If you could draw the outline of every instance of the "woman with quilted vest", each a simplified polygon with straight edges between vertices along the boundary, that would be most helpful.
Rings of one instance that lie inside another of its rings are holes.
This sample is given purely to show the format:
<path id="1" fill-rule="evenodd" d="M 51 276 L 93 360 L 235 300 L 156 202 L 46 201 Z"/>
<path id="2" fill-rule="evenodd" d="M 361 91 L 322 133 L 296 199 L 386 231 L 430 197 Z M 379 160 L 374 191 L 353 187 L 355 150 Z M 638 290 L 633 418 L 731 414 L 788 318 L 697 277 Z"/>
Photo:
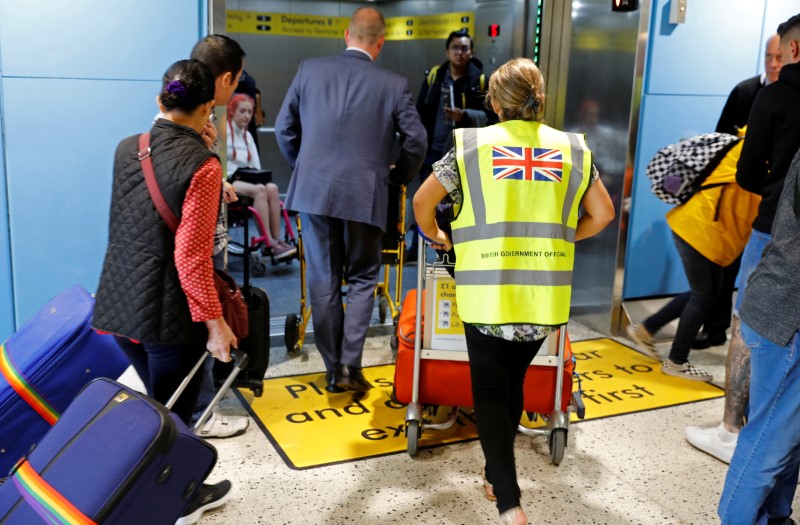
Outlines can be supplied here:
<path id="1" fill-rule="evenodd" d="M 148 191 L 139 156 L 138 135 L 124 139 L 118 146 L 115 158 L 108 245 L 96 299 L 94 328 L 114 334 L 146 386 L 148 395 L 164 404 L 206 350 L 222 361 L 230 361 L 230 345 L 237 346 L 236 338 L 223 318 L 220 302 L 214 284 L 212 255 L 215 229 L 222 188 L 221 161 L 206 147 L 201 135 L 214 104 L 214 79 L 208 67 L 196 60 L 182 60 L 171 66 L 164 75 L 157 101 L 164 117 L 156 120 L 150 132 L 150 153 L 156 180 L 167 204 L 181 222 L 174 234 L 162 219 Z M 172 409 L 185 421 L 189 422 L 197 397 L 200 379 L 198 374 Z"/>
<path id="2" fill-rule="evenodd" d="M 164 404 L 206 350 L 221 361 L 230 361 L 230 349 L 238 344 L 236 338 L 224 319 L 214 283 L 212 258 L 215 232 L 222 194 L 222 169 L 218 157 L 209 150 L 201 137 L 214 105 L 215 86 L 214 77 L 206 65 L 196 60 L 182 60 L 172 65 L 164 75 L 157 102 L 162 113 L 150 131 L 149 150 L 139 148 L 139 135 L 124 139 L 116 149 L 108 245 L 96 299 L 93 325 L 96 330 L 112 333 L 129 358 L 151 397 Z M 176 523 L 182 525 L 194 524 L 205 511 L 223 504 L 230 498 L 231 482 L 224 480 L 212 485 L 202 483 Z M 150 154 L 156 181 L 167 205 L 181 221 L 175 233 L 164 222 L 147 189 L 141 159 Z M 188 425 L 199 393 L 201 374 L 196 374 L 172 410 Z"/>

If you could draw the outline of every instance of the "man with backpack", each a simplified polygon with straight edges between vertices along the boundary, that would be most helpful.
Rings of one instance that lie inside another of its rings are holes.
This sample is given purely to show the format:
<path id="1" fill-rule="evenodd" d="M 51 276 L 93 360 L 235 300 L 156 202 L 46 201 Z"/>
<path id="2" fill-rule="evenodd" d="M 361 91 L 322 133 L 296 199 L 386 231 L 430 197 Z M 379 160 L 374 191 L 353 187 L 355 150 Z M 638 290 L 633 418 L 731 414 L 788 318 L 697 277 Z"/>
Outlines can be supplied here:
<path id="1" fill-rule="evenodd" d="M 441 159 L 452 147 L 453 128 L 482 127 L 497 122 L 497 116 L 485 106 L 485 91 L 488 84 L 481 61 L 473 56 L 474 42 L 466 30 L 452 31 L 446 40 L 445 51 L 447 61 L 426 71 L 416 106 L 428 136 L 428 147 L 426 157 L 420 172 L 420 183 L 431 173 L 433 163 Z M 417 255 L 417 236 L 415 231 L 411 245 L 408 250 L 407 262 L 415 262 Z"/>

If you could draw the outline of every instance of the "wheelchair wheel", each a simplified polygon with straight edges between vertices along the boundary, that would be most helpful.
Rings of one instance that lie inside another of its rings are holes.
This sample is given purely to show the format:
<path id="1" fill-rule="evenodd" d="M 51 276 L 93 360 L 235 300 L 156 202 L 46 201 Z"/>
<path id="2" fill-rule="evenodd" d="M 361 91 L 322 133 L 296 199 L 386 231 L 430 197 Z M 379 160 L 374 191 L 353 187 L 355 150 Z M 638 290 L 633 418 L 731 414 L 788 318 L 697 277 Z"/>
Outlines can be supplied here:
<path id="1" fill-rule="evenodd" d="M 262 259 L 255 253 L 251 253 L 251 266 L 250 270 L 253 277 L 260 277 L 266 275 L 266 266 Z"/>
<path id="2" fill-rule="evenodd" d="M 297 315 L 293 313 L 287 315 L 285 322 L 284 335 L 284 342 L 288 352 L 295 352 L 295 346 L 299 339 L 299 319 Z"/>
<path id="3" fill-rule="evenodd" d="M 240 256 L 244 254 L 244 246 L 240 243 L 232 241 L 228 243 L 228 250 L 229 254 L 234 255 Z"/>

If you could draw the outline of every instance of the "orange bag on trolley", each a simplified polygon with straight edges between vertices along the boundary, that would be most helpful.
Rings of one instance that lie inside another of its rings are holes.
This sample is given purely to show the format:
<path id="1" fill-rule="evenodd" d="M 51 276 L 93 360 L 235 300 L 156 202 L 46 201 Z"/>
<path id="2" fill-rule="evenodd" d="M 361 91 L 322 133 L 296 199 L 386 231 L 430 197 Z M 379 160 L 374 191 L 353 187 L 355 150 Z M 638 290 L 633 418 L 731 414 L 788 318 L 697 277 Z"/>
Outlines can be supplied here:
<path id="1" fill-rule="evenodd" d="M 420 365 L 419 401 L 424 404 L 467 407 L 473 407 L 469 363 L 465 361 L 422 359 Z M 411 289 L 404 299 L 397 329 L 398 348 L 394 383 L 396 399 L 402 403 L 410 403 L 412 399 L 416 312 L 416 298 L 417 290 Z M 554 410 L 557 368 L 553 366 L 536 365 L 532 364 L 528 369 L 524 385 L 524 411 L 542 414 L 549 414 Z M 574 368 L 573 356 L 568 336 L 563 354 L 564 362 L 564 376 L 562 386 L 562 410 L 566 411 L 571 401 L 572 385 L 572 375 Z M 547 352 L 547 341 L 540 350 L 539 355 Z M 425 294 L 423 290 L 423 304 L 425 304 Z"/>

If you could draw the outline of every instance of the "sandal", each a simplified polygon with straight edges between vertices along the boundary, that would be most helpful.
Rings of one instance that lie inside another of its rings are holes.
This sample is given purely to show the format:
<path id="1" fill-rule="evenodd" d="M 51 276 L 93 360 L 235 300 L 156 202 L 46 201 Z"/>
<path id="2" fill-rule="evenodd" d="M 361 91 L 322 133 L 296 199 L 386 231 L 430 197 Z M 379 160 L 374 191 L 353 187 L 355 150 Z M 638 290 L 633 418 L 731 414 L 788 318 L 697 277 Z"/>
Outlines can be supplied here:
<path id="1" fill-rule="evenodd" d="M 493 502 L 498 500 L 494 493 L 493 489 L 493 485 L 484 477 L 483 484 L 485 495 L 488 500 Z"/>

